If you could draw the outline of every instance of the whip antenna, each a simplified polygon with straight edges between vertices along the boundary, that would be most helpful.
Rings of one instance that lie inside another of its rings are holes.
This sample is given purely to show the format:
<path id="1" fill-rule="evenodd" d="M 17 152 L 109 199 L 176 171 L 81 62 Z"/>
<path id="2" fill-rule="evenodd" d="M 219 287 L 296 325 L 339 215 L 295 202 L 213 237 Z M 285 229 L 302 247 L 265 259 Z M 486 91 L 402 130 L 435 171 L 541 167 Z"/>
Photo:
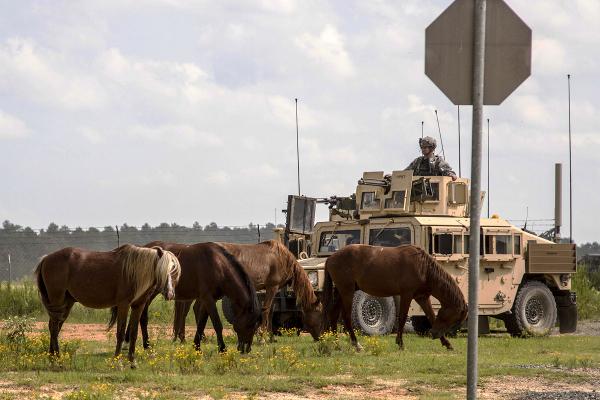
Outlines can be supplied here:
<path id="1" fill-rule="evenodd" d="M 457 115 L 458 123 L 458 146 L 459 164 L 459 178 L 461 175 L 461 144 L 460 125 L 460 105 L 457 105 L 457 111 L 458 117 Z"/>
<path id="2" fill-rule="evenodd" d="M 424 136 L 424 121 L 421 121 L 421 138 L 425 137 Z"/>
<path id="3" fill-rule="evenodd" d="M 569 144 L 569 209 L 569 223 L 570 229 L 569 238 L 569 242 L 573 244 L 572 223 L 572 210 L 573 206 L 572 201 L 572 168 L 571 133 L 571 102 L 570 79 L 570 74 L 567 75 L 568 83 L 568 122 Z"/>
<path id="4" fill-rule="evenodd" d="M 298 193 L 299 197 L 301 195 L 300 180 L 300 172 L 299 151 L 299 145 L 298 114 L 298 100 L 299 99 L 295 98 L 296 121 L 296 133 L 297 155 L 297 175 L 298 189 Z"/>
<path id="5" fill-rule="evenodd" d="M 439 134 L 440 138 L 440 141 L 442 149 L 442 155 L 445 160 L 445 155 L 443 142 L 442 135 L 439 122 L 437 110 L 434 110 L 435 112 L 438 129 Z"/>
<path id="6" fill-rule="evenodd" d="M 488 189 L 487 198 L 487 216 L 489 219 L 490 215 L 490 145 L 489 126 L 490 120 L 491 119 L 487 118 L 487 191 Z"/>

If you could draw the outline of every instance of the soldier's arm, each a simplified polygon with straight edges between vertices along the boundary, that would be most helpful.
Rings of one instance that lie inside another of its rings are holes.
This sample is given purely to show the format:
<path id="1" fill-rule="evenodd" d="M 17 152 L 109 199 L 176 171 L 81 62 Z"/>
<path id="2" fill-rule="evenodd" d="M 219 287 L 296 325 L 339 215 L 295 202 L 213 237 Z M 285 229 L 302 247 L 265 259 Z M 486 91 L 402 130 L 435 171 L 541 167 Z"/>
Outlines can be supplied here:
<path id="1" fill-rule="evenodd" d="M 414 160 L 404 169 L 405 171 L 410 170 L 414 170 L 418 162 L 419 158 L 417 158 Z"/>
<path id="2" fill-rule="evenodd" d="M 439 168 L 443 176 L 448 176 L 452 177 L 453 180 L 456 180 L 457 176 L 455 172 L 453 171 L 451 166 L 444 160 L 440 158 L 439 163 Z"/>

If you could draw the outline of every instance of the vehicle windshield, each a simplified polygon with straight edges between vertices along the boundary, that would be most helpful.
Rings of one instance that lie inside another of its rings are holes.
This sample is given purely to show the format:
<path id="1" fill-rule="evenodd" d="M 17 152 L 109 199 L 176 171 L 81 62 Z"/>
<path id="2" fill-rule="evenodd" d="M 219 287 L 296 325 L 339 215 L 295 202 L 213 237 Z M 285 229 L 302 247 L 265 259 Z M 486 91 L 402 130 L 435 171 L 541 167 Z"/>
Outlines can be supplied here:
<path id="1" fill-rule="evenodd" d="M 322 232 L 320 237 L 319 248 L 319 253 L 331 253 L 341 249 L 346 246 L 350 244 L 360 244 L 360 230 L 335 230 L 337 231 Z"/>

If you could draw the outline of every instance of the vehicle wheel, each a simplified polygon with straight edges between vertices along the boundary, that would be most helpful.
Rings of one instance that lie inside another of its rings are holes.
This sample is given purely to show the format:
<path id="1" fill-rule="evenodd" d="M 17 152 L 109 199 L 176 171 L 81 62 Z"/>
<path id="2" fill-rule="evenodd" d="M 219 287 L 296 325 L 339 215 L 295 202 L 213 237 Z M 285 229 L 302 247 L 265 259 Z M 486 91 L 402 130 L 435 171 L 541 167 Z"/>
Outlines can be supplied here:
<path id="1" fill-rule="evenodd" d="M 544 336 L 549 334 L 556 323 L 557 313 L 556 303 L 553 295 L 548 287 L 543 283 L 536 281 L 529 281 L 524 284 L 517 293 L 512 309 L 512 314 L 505 316 L 505 325 L 509 333 L 514 336 Z"/>
<path id="2" fill-rule="evenodd" d="M 423 336 L 427 335 L 428 334 L 430 329 L 431 329 L 431 325 L 429 321 L 426 316 L 412 316 L 411 318 L 411 322 L 414 330 L 418 335 Z"/>
<path id="3" fill-rule="evenodd" d="M 227 321 L 228 322 L 233 325 L 235 320 L 235 316 L 231 300 L 226 296 L 222 297 L 221 305 L 223 313 L 224 316 Z"/>
<path id="4" fill-rule="evenodd" d="M 358 328 L 366 335 L 384 335 L 392 332 L 396 317 L 395 305 L 392 297 L 381 298 L 372 296 L 362 291 L 358 290 L 354 293 L 352 308 L 352 321 L 353 327 Z"/>

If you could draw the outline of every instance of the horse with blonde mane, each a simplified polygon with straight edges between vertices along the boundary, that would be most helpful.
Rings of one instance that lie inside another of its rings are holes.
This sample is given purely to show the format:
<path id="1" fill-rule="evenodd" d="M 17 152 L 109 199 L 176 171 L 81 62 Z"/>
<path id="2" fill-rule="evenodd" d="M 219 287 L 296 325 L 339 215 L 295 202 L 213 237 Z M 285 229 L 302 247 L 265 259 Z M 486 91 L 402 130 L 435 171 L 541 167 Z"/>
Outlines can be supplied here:
<path id="1" fill-rule="evenodd" d="M 116 307 L 117 337 L 115 356 L 120 354 L 124 338 L 129 308 L 133 309 L 131 315 L 132 327 L 128 358 L 133 366 L 138 321 L 148 299 L 157 292 L 162 293 L 167 300 L 174 299 L 174 289 L 178 282 L 181 271 L 179 262 L 174 254 L 159 247 L 143 248 L 127 244 L 108 252 L 98 252 L 69 247 L 59 250 L 44 257 L 36 267 L 35 273 L 41 300 L 49 316 L 50 346 L 49 353 L 59 354 L 58 335 L 75 302 L 79 302 L 84 306 L 98 309 Z M 116 321 L 112 320 L 111 325 Z"/>
<path id="2" fill-rule="evenodd" d="M 272 306 L 274 297 L 278 291 L 286 285 L 291 284 L 298 305 L 301 310 L 304 327 L 311 335 L 317 341 L 322 331 L 322 306 L 316 295 L 305 271 L 299 264 L 294 256 L 281 242 L 269 240 L 256 244 L 216 243 L 238 259 L 252 280 L 256 290 L 265 290 L 265 295 L 262 307 L 262 325 L 259 329 L 263 332 L 268 332 L 272 341 Z M 177 302 L 175 306 L 175 313 L 173 330 L 175 337 L 179 337 L 182 342 L 185 337 L 185 319 L 191 303 Z M 197 322 L 200 327 L 204 327 L 208 317 L 207 313 L 199 306 L 195 306 L 194 310 Z"/>
<path id="3" fill-rule="evenodd" d="M 453 348 L 444 335 L 458 328 L 467 316 L 467 305 L 459 287 L 453 279 L 435 260 L 421 248 L 411 245 L 403 245 L 396 247 L 382 247 L 357 244 L 346 246 L 329 257 L 326 262 L 323 301 L 330 328 L 335 329 L 339 315 L 334 304 L 334 293 L 338 292 L 341 303 L 344 325 L 350 336 L 351 342 L 358 351 L 362 348 L 357 340 L 352 327 L 351 310 L 354 292 L 358 289 L 377 297 L 400 296 L 400 305 L 397 311 L 398 327 L 396 342 L 401 350 L 403 346 L 402 333 L 406 321 L 410 304 L 413 299 L 421 306 L 432 326 L 431 331 L 433 338 L 439 338 L 443 346 L 450 350 Z M 430 301 L 430 295 L 440 301 L 441 307 L 436 317 Z"/>

